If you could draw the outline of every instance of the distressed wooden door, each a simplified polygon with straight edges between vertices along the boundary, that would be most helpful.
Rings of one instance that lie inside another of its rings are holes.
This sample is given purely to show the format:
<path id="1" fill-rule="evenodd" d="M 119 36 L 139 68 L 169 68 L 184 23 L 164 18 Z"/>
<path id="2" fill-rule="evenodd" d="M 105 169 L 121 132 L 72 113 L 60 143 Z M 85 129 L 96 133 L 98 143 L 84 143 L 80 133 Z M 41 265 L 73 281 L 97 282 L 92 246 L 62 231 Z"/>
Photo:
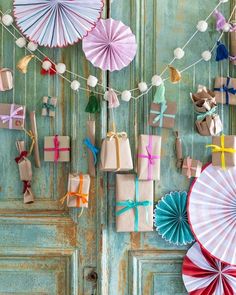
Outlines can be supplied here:
<path id="1" fill-rule="evenodd" d="M 168 244 L 156 233 L 115 233 L 115 175 L 98 173 L 92 181 L 90 196 L 90 206 L 79 219 L 79 210 L 70 210 L 60 205 L 59 200 L 66 192 L 67 176 L 70 171 L 87 172 L 87 156 L 83 141 L 86 135 L 86 122 L 89 118 L 84 110 L 88 100 L 88 92 L 73 93 L 70 89 L 69 84 L 58 77 L 41 77 L 40 72 L 40 64 L 33 60 L 26 75 L 19 73 L 16 69 L 16 63 L 27 52 L 15 46 L 13 36 L 1 27 L 0 32 L 0 66 L 12 68 L 14 72 L 15 84 L 13 91 L 0 92 L 0 102 L 13 102 L 27 105 L 27 110 L 36 110 L 39 135 L 40 152 L 42 157 L 44 136 L 58 134 L 70 136 L 73 150 L 71 163 L 55 165 L 43 162 L 40 169 L 33 168 L 33 187 L 36 197 L 36 203 L 24 206 L 22 198 L 22 187 L 14 159 L 17 154 L 15 143 L 17 139 L 24 139 L 29 147 L 30 142 L 23 132 L 0 130 L 0 295 L 11 294 L 89 295 L 93 294 L 112 295 L 168 295 L 187 294 L 182 282 L 181 273 L 182 259 L 186 251 L 186 247 L 178 247 Z M 106 84 L 121 90 L 134 88 L 139 81 L 150 81 L 154 73 L 159 73 L 172 58 L 173 49 L 184 44 L 194 31 L 198 20 L 205 18 L 219 1 L 155 0 L 115 0 L 106 2 L 103 15 L 118 19 L 130 26 L 136 35 L 138 46 L 138 53 L 134 62 L 127 68 L 118 73 L 106 75 L 93 68 L 85 59 L 80 44 L 65 49 L 41 50 L 57 62 L 64 62 L 70 70 L 86 77 L 90 74 L 96 75 Z M 165 193 L 177 190 L 188 190 L 189 182 L 175 169 L 175 157 L 173 149 L 174 137 L 170 130 L 154 130 L 148 127 L 147 120 L 153 92 L 136 101 L 122 102 L 116 113 L 117 128 L 128 133 L 131 141 L 134 160 L 137 147 L 137 137 L 139 133 L 161 134 L 163 138 L 161 182 L 155 184 L 155 199 L 156 203 Z M 214 77 L 220 72 L 225 75 L 230 70 L 227 64 L 219 67 L 213 60 L 209 63 L 201 63 L 184 73 L 182 82 L 178 85 L 166 84 L 168 100 L 177 101 L 178 109 L 176 127 L 182 135 L 184 143 L 184 153 L 207 162 L 210 154 L 205 149 L 205 144 L 211 140 L 197 135 L 194 126 L 194 116 L 188 94 L 200 83 L 211 87 Z M 211 19 L 208 31 L 194 39 L 186 51 L 186 58 L 175 65 L 181 69 L 198 59 L 202 52 L 212 47 L 218 36 Z M 41 100 L 44 95 L 57 96 L 59 101 L 55 120 L 44 119 L 40 116 Z M 107 132 L 110 121 L 106 104 L 103 100 L 101 116 L 96 118 L 98 145 Z M 226 133 L 231 132 L 229 123 L 233 117 L 233 110 L 220 107 L 219 112 L 223 118 Z M 4 12 L 12 8 L 12 0 L 0 0 L 0 8 Z M 224 5 L 224 13 L 229 14 L 229 4 Z M 11 27 L 12 34 L 17 35 Z"/>

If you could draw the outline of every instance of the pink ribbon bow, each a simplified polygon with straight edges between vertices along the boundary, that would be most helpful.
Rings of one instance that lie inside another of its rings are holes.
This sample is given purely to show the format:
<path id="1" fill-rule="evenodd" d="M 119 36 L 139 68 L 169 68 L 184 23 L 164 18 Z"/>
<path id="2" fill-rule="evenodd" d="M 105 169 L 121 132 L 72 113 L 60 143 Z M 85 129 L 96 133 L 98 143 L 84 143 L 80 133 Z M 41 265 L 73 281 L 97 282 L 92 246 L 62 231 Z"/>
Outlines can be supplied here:
<path id="1" fill-rule="evenodd" d="M 152 155 L 152 137 L 153 136 L 149 135 L 149 142 L 148 146 L 146 146 L 147 155 L 142 154 L 138 154 L 139 159 L 140 158 L 144 158 L 148 159 L 148 180 L 152 180 L 152 173 L 153 171 L 152 166 L 155 165 L 155 161 L 156 159 L 160 159 L 160 156 L 156 155 Z"/>
<path id="2" fill-rule="evenodd" d="M 187 174 L 186 174 L 188 178 L 191 178 L 191 170 L 196 170 L 196 167 L 192 167 L 192 159 L 189 157 L 187 157 L 186 161 L 186 165 L 183 165 L 183 168 L 186 169 L 187 169 Z"/>
<path id="3" fill-rule="evenodd" d="M 0 115 L 0 118 L 3 123 L 4 124 L 8 122 L 9 122 L 9 129 L 12 129 L 13 127 L 13 119 L 20 119 L 24 120 L 25 116 L 23 115 L 21 115 L 17 114 L 23 110 L 23 107 L 21 106 L 17 108 L 14 111 L 15 105 L 13 104 L 11 104 L 10 113 L 9 115 Z"/>
<path id="4" fill-rule="evenodd" d="M 58 162 L 60 156 L 60 152 L 66 151 L 70 151 L 70 148 L 61 148 L 59 147 L 60 143 L 58 139 L 58 135 L 55 135 L 53 140 L 54 144 L 54 147 L 52 148 L 44 148 L 44 151 L 53 151 L 54 153 L 54 162 Z"/>

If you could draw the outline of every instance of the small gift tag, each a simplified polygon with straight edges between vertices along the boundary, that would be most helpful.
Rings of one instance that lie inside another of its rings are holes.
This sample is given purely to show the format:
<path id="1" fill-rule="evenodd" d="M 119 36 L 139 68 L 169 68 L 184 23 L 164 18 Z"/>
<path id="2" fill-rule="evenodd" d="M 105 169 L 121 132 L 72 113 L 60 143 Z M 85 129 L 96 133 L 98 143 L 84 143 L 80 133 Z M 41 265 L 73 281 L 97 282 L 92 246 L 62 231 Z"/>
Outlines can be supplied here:
<path id="1" fill-rule="evenodd" d="M 56 107 L 57 103 L 57 98 L 55 97 L 45 96 L 43 97 L 42 112 L 42 116 L 56 117 L 55 116 Z"/>
<path id="2" fill-rule="evenodd" d="M 216 98 L 216 102 L 223 104 L 229 105 L 236 105 L 236 79 L 234 78 L 226 77 L 228 78 L 219 77 L 215 79 L 215 86 L 214 90 Z"/>
<path id="3" fill-rule="evenodd" d="M 0 91 L 4 91 L 11 90 L 13 87 L 13 81 L 12 70 L 11 70 L 7 68 L 1 68 L 0 71 Z"/>
<path id="4" fill-rule="evenodd" d="M 61 162 L 69 162 L 70 160 L 70 137 L 68 136 L 60 136 L 56 135 L 54 136 L 46 136 L 44 139 L 44 161 L 49 162 L 56 162 L 54 163 Z"/>
<path id="5" fill-rule="evenodd" d="M 199 177 L 201 173 L 202 167 L 202 163 L 200 161 L 191 159 L 192 158 L 188 157 L 184 159 L 182 169 L 182 174 L 188 178 L 195 177 Z"/>
<path id="6" fill-rule="evenodd" d="M 18 105 L 12 104 L 6 104 L 0 103 L 0 128 L 9 129 L 22 130 L 22 126 L 24 126 L 25 118 L 25 106 Z"/>
<path id="7" fill-rule="evenodd" d="M 175 122 L 175 118 L 177 110 L 177 106 L 176 102 L 169 102 L 165 103 L 166 102 L 159 104 L 153 103 L 152 102 L 151 107 L 149 119 L 149 125 L 155 127 L 167 128 L 169 129 L 174 128 Z"/>

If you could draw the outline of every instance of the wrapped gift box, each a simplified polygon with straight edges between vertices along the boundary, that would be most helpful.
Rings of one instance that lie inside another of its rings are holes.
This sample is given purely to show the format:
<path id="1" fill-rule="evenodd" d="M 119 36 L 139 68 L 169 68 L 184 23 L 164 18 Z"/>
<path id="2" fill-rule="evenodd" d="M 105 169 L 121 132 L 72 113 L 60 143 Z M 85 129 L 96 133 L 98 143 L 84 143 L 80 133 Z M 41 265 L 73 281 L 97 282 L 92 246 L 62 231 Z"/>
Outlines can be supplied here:
<path id="1" fill-rule="evenodd" d="M 197 120 L 196 122 L 196 126 L 198 131 L 200 135 L 205 136 L 213 136 L 217 135 L 223 130 L 223 126 L 220 118 L 219 115 L 216 114 L 212 116 L 207 116 L 202 120 Z"/>
<path id="2" fill-rule="evenodd" d="M 12 70 L 11 70 L 7 68 L 1 68 L 0 71 L 0 91 L 4 91 L 11 90 L 13 87 L 13 81 Z"/>
<path id="3" fill-rule="evenodd" d="M 182 174 L 185 176 L 189 178 L 194 177 L 199 177 L 201 173 L 202 167 L 202 163 L 198 160 L 194 160 L 189 157 L 188 157 L 184 159 L 182 169 Z"/>
<path id="4" fill-rule="evenodd" d="M 9 129 L 22 130 L 22 126 L 24 126 L 25 118 L 25 106 L 18 105 L 12 104 L 6 104 L 0 103 L 0 128 Z"/>
<path id="5" fill-rule="evenodd" d="M 141 181 L 134 175 L 128 175 L 116 174 L 116 224 L 117 232 L 138 232 L 153 231 L 153 181 Z"/>
<path id="6" fill-rule="evenodd" d="M 84 207 L 88 208 L 88 204 L 90 185 L 90 177 L 89 175 L 75 174 L 69 174 L 68 186 L 67 199 L 67 206 L 70 207 L 76 207 L 74 208 Z"/>
<path id="7" fill-rule="evenodd" d="M 68 136 L 60 136 L 56 135 L 54 136 L 46 136 L 44 139 L 44 160 L 48 162 L 56 162 L 54 163 L 61 162 L 69 162 L 70 160 L 70 137 Z"/>
<path id="8" fill-rule="evenodd" d="M 231 167 L 236 166 L 236 136 L 230 135 L 231 136 L 227 136 L 221 135 L 223 136 L 213 136 L 212 139 L 212 145 L 208 145 L 207 147 L 212 147 L 212 165 L 217 167 L 221 167 L 224 169 L 228 167 Z"/>
<path id="9" fill-rule="evenodd" d="M 215 92 L 216 102 L 223 104 L 225 104 L 236 105 L 236 79 L 234 78 L 226 77 L 228 78 L 219 77 L 215 79 L 215 86 L 214 90 Z"/>
<path id="10" fill-rule="evenodd" d="M 190 96 L 194 104 L 194 105 L 196 112 L 203 113 L 209 111 L 216 106 L 216 104 L 215 93 L 212 91 L 206 88 L 205 86 L 200 85 L 199 84 L 197 93 L 190 93 Z"/>
<path id="11" fill-rule="evenodd" d="M 133 164 L 130 146 L 129 139 L 127 138 L 127 134 L 124 132 L 118 133 L 114 132 L 110 132 L 106 135 L 108 136 L 103 140 L 101 148 L 100 161 L 100 170 L 103 171 L 128 171 L 133 169 Z"/>
<path id="12" fill-rule="evenodd" d="M 45 96 L 43 97 L 42 112 L 42 116 L 56 117 L 55 116 L 56 107 L 57 103 L 57 98 L 55 97 Z"/>
<path id="13" fill-rule="evenodd" d="M 175 117 L 177 110 L 177 106 L 176 102 L 169 102 L 165 103 L 165 102 L 160 104 L 154 103 L 151 104 L 151 107 L 149 119 L 149 125 L 155 127 L 170 128 L 168 129 L 174 128 L 175 122 Z"/>
<path id="14" fill-rule="evenodd" d="M 141 180 L 160 180 L 160 167 L 161 145 L 161 138 L 160 136 L 148 135 L 140 135 L 139 137 L 138 148 L 138 167 L 137 171 L 138 177 Z"/>

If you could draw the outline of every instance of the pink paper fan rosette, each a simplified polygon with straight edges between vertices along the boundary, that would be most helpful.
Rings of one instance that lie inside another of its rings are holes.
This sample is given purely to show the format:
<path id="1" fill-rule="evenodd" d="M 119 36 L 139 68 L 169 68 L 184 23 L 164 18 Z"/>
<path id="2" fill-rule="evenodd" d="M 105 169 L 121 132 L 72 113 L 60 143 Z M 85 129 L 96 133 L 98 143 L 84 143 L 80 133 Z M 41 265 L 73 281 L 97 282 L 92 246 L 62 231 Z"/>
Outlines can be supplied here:
<path id="1" fill-rule="evenodd" d="M 51 47 L 65 47 L 75 43 L 82 39 L 85 36 L 94 28 L 101 15 L 102 10 L 104 5 L 103 0 L 39 0 L 14 0 L 14 14 L 16 23 L 22 33 L 30 40 L 42 46 Z"/>
<path id="2" fill-rule="evenodd" d="M 184 259 L 182 272 L 183 278 L 184 283 L 189 295 L 231 295 L 236 294 L 236 267 L 223 263 L 216 259 L 210 256 L 206 251 L 202 250 L 199 244 L 195 243 L 188 251 Z"/>
<path id="3" fill-rule="evenodd" d="M 210 163 L 202 172 L 192 185 L 188 198 L 188 204 L 187 209 L 189 222 L 196 239 L 200 244 L 210 255 L 227 264 L 236 265 L 236 182 L 236 167 L 234 167 L 224 170 L 214 167 Z"/>
<path id="4" fill-rule="evenodd" d="M 134 35 L 129 27 L 125 25 L 120 21 L 112 20 L 114 19 L 110 18 L 105 20 L 101 19 L 97 24 L 95 29 L 89 33 L 87 37 L 83 39 L 83 50 L 85 54 L 87 59 L 96 67 L 100 68 L 105 71 L 107 70 L 111 71 L 120 70 L 130 64 L 136 55 L 137 47 L 135 35 Z"/>

